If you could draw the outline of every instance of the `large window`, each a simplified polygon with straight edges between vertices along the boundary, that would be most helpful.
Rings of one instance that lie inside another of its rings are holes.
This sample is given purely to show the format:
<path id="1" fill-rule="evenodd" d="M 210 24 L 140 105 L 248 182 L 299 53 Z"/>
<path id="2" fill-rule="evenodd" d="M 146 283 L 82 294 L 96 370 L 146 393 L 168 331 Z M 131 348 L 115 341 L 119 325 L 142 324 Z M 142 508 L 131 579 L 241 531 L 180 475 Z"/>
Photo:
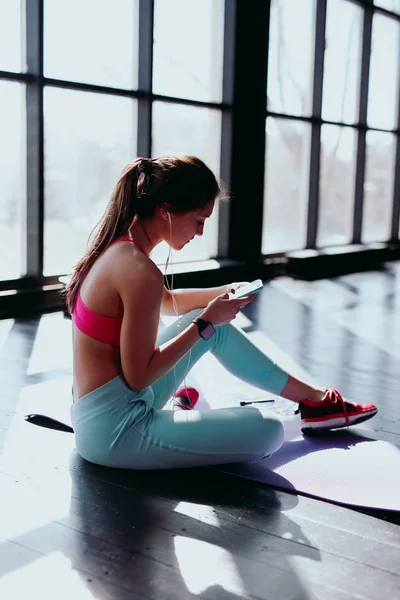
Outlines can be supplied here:
<path id="1" fill-rule="evenodd" d="M 356 153 L 356 133 L 352 128 L 333 125 L 323 125 L 321 131 L 320 203 L 317 244 L 319 246 L 339 245 L 351 243 L 352 231 L 354 204 Z"/>
<path id="2" fill-rule="evenodd" d="M 369 88 L 368 93 L 368 110 L 367 121 L 369 126 L 385 130 L 392 130 L 398 127 L 399 75 L 399 49 L 400 21 L 377 13 L 373 18 Z M 384 241 L 390 238 L 394 192 L 394 184 L 396 149 L 397 140 L 395 135 L 381 131 L 368 131 L 366 138 L 366 164 L 364 184 L 364 205 L 362 225 L 362 241 Z M 385 4 L 385 8 L 394 10 L 400 8 L 397 2 L 378 3 Z"/>
<path id="3" fill-rule="evenodd" d="M 22 45 L 22 40 L 25 33 L 23 30 L 23 21 L 21 11 L 22 5 L 20 0 L 0 0 L 0 70 L 13 71 L 18 72 L 26 69 L 23 64 Z M 2 104 L 0 107 L 2 110 Z"/>
<path id="4" fill-rule="evenodd" d="M 65 80 L 76 81 L 112 87 L 132 89 L 137 87 L 138 53 L 138 0 L 99 1 L 95 0 L 44 0 L 44 74 L 48 77 Z"/>
<path id="5" fill-rule="evenodd" d="M 223 48 L 224 3 L 220 0 L 155 0 L 153 88 L 154 93 L 206 102 L 220 102 L 222 97 L 222 70 Z"/>
<path id="6" fill-rule="evenodd" d="M 393 198 L 395 151 L 396 151 L 396 139 L 393 134 L 373 131 L 368 131 L 366 142 L 366 167 L 364 189 L 364 203 L 362 237 L 363 242 L 388 240 L 390 236 Z"/>
<path id="7" fill-rule="evenodd" d="M 166 154 L 178 154 L 185 152 L 199 157 L 210 167 L 217 176 L 219 172 L 220 125 L 220 112 L 215 110 L 161 102 L 155 102 L 153 106 L 153 124 L 152 153 L 154 157 Z M 174 254 L 174 261 L 204 260 L 217 254 L 217 233 L 218 205 L 216 205 L 213 215 L 206 223 L 203 236 L 194 238 L 192 242 L 184 247 L 178 254 Z M 153 251 L 152 258 L 157 262 L 164 262 L 168 253 L 167 244 L 163 243 Z"/>
<path id="8" fill-rule="evenodd" d="M 310 126 L 303 121 L 284 118 L 276 118 L 268 117 L 266 124 L 266 145 L 263 232 L 262 252 L 266 254 L 301 248 L 305 245 L 308 196 L 308 183 L 310 140 Z M 289 0 L 272 0 L 271 5 L 268 63 L 267 110 L 271 113 L 280 113 L 288 115 L 310 116 L 312 109 L 312 69 L 314 52 L 315 6 L 314 0 L 304 0 L 294 3 Z M 301 29 L 298 22 L 302 22 Z"/>
<path id="9" fill-rule="evenodd" d="M 28 4 L 15 0 L 0 0 L 0 231 L 0 250 L 11 259 L 1 262 L 0 279 L 14 279 L 24 275 L 29 255 L 29 275 L 52 277 L 70 272 L 86 247 L 88 236 L 102 214 L 119 175 L 125 165 L 137 156 L 192 153 L 203 159 L 218 177 L 220 173 L 221 118 L 225 0 L 156 0 L 140 4 L 139 0 L 98 1 L 92 0 L 34 0 Z M 174 262 L 209 259 L 217 254 L 218 206 L 207 224 L 202 238 L 197 238 L 174 258 Z M 154 251 L 153 259 L 160 262 L 166 259 L 165 243 Z M 148 83 L 143 83 L 144 64 L 149 65 L 152 76 Z M 7 73 L 20 74 L 21 82 L 7 81 Z M 143 114 L 150 114 L 147 132 L 143 135 Z M 39 54 L 43 32 L 43 73 Z M 26 163 L 29 169 L 29 184 L 26 197 Z M 43 226 L 43 249 L 37 248 Z M 26 97 L 28 122 L 24 121 Z M 22 52 L 27 47 L 27 66 Z M 29 205 L 29 224 L 25 217 Z M 148 29 L 153 19 L 153 33 Z"/>
<path id="10" fill-rule="evenodd" d="M 398 128 L 400 19 L 394 14 L 400 11 L 400 3 L 393 0 L 359 3 L 348 0 L 329 0 L 325 3 L 308 0 L 294 3 L 289 0 L 272 0 L 269 35 L 264 209 L 262 250 L 264 254 L 308 247 L 323 247 L 360 242 L 388 241 L 396 227 L 392 224 L 394 201 L 400 190 L 394 190 L 396 152 L 399 144 L 398 135 L 392 132 Z M 380 11 L 378 6 L 394 13 Z"/>
<path id="11" fill-rule="evenodd" d="M 25 86 L 0 80 L 0 231 L 0 254 L 3 258 L 0 262 L 0 280 L 16 279 L 25 274 L 25 249 L 23 245 L 25 238 L 22 231 L 22 227 L 25 223 L 24 210 L 26 204 L 25 187 L 25 166 L 23 162 L 25 145 L 24 141 L 25 123 L 25 104 L 24 100 Z"/>
<path id="12" fill-rule="evenodd" d="M 367 120 L 369 126 L 384 129 L 396 129 L 398 106 L 399 68 L 399 40 L 400 26 L 399 21 L 375 13 L 372 29 L 372 44 L 370 62 L 370 71 L 368 95 L 368 115 Z"/>
<path id="13" fill-rule="evenodd" d="M 380 7 L 397 13 L 400 13 L 400 0 L 375 0 L 375 4 Z"/>
<path id="14" fill-rule="evenodd" d="M 301 248 L 305 245 L 308 192 L 308 160 L 310 144 L 310 125 L 301 121 L 268 117 L 266 127 L 266 136 L 267 140 L 265 174 L 265 196 L 267 200 L 264 209 L 263 244 L 262 251 L 266 254 Z"/>
<path id="15" fill-rule="evenodd" d="M 326 16 L 325 44 L 322 101 L 322 118 L 328 121 L 353 124 L 358 121 L 359 98 L 361 63 L 362 21 L 363 13 L 361 7 L 346 0 L 328 0 Z M 349 244 L 352 240 L 356 169 L 357 131 L 352 128 L 326 124 L 321 126 L 320 137 L 319 209 L 316 246 L 323 246 Z"/>
<path id="16" fill-rule="evenodd" d="M 362 24 L 363 11 L 357 4 L 344 0 L 328 0 L 326 21 L 323 91 L 322 102 L 322 116 L 325 120 L 349 123 L 354 124 L 358 119 L 361 58 Z"/>
<path id="17" fill-rule="evenodd" d="M 69 272 L 76 261 L 84 252 L 89 234 L 102 214 L 123 166 L 131 160 L 136 140 L 136 101 L 129 98 L 52 88 L 46 88 L 44 101 L 45 129 L 45 211 L 44 252 L 44 271 L 46 275 Z"/>
<path id="18" fill-rule="evenodd" d="M 160 95 L 197 101 L 219 103 L 222 98 L 222 79 L 224 20 L 224 0 L 155 0 L 154 25 L 153 92 Z M 156 157 L 165 154 L 192 154 L 202 159 L 219 178 L 220 172 L 221 120 L 221 111 L 202 106 L 168 102 L 154 101 L 153 106 L 152 135 L 152 156 Z M 197 237 L 181 251 L 173 256 L 174 262 L 180 262 L 209 259 L 217 254 L 218 204 L 212 216 L 207 222 L 202 237 Z M 162 242 L 152 253 L 153 260 L 161 263 L 165 261 L 168 254 L 168 245 Z"/>
<path id="19" fill-rule="evenodd" d="M 314 24 L 315 4 L 314 0 L 271 0 L 270 30 L 269 34 L 268 83 L 267 93 L 268 101 L 268 110 L 276 112 L 297 115 L 311 115 L 312 101 L 312 70 L 314 51 Z"/>
<path id="20" fill-rule="evenodd" d="M 85 250 L 88 237 L 102 215 L 122 169 L 137 156 L 193 154 L 200 157 L 225 184 L 233 202 L 216 208 L 202 235 L 173 255 L 173 263 L 197 262 L 216 257 L 250 262 L 264 256 L 311 248 L 398 241 L 400 210 L 400 179 L 395 167 L 399 164 L 400 0 L 275 0 L 245 3 L 233 0 L 0 0 L 0 252 L 8 258 L 0 262 L 0 288 L 51 285 L 68 272 Z M 169 250 L 165 242 L 153 251 L 152 259 L 162 266 Z M 244 229 L 251 243 L 243 244 Z"/>

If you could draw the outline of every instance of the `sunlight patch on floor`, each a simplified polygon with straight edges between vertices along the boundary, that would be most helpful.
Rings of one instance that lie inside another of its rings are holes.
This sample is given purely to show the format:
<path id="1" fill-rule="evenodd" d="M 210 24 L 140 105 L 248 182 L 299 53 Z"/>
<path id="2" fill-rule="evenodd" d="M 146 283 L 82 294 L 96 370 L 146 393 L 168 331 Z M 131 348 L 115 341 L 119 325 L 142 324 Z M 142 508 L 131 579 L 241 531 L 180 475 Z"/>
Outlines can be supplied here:
<path id="1" fill-rule="evenodd" d="M 24 386 L 20 392 L 17 405 L 15 411 L 21 413 L 34 412 L 47 414 L 52 417 L 63 420 L 67 419 L 69 421 L 70 415 L 72 376 L 66 376 L 57 378 L 47 381 Z"/>
<path id="2" fill-rule="evenodd" d="M 35 485 L 29 477 L 29 484 L 15 477 L 7 476 L 2 476 L 0 485 L 2 502 L 2 514 L 0 518 L 0 540 L 8 539 L 24 545 L 24 536 L 35 530 L 43 529 L 53 521 L 59 520 L 64 516 L 68 515 L 70 508 L 72 486 L 70 478 L 60 477 L 52 488 L 50 493 L 43 494 L 43 483 L 36 481 Z"/>
<path id="3" fill-rule="evenodd" d="M 190 593 L 197 595 L 203 594 L 208 588 L 223 588 L 225 591 L 244 599 L 250 597 L 246 591 L 233 557 L 230 552 L 218 546 L 203 541 L 181 536 L 174 537 L 175 552 L 176 556 L 182 578 Z"/>
<path id="4" fill-rule="evenodd" d="M 70 369 L 72 362 L 72 344 L 71 321 L 65 318 L 63 313 L 52 313 L 43 315 L 40 320 L 27 370 L 27 375 L 59 369 Z"/>
<path id="5" fill-rule="evenodd" d="M 0 597 L 5 599 L 30 598 L 39 598 L 43 600 L 70 600 L 75 597 L 81 600 L 91 600 L 99 597 L 97 593 L 88 589 L 88 582 L 91 582 L 90 574 L 85 573 L 79 574 L 73 568 L 69 559 L 58 551 L 50 555 L 37 558 L 17 569 L 4 574 L 0 580 Z M 18 554 L 18 546 L 14 550 Z"/>
<path id="6" fill-rule="evenodd" d="M 5 320 L 0 320 L 0 351 L 1 351 L 7 340 L 10 332 L 14 324 L 15 320 L 13 319 L 7 319 Z"/>
<path id="7" fill-rule="evenodd" d="M 220 527 L 220 523 L 215 510 L 213 507 L 201 504 L 190 503 L 190 502 L 181 501 L 175 508 L 174 512 L 190 517 L 212 526 Z"/>

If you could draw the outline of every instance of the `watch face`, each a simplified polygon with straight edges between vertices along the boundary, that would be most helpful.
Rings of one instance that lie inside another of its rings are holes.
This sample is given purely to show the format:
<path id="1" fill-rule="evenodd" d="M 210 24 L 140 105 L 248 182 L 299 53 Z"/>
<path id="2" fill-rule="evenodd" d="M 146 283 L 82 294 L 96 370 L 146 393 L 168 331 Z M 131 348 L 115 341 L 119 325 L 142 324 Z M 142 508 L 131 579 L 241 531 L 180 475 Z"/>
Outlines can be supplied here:
<path id="1" fill-rule="evenodd" d="M 202 338 L 206 341 L 212 337 L 215 332 L 215 330 L 212 324 L 210 323 L 208 323 L 206 327 L 202 330 L 201 334 Z"/>

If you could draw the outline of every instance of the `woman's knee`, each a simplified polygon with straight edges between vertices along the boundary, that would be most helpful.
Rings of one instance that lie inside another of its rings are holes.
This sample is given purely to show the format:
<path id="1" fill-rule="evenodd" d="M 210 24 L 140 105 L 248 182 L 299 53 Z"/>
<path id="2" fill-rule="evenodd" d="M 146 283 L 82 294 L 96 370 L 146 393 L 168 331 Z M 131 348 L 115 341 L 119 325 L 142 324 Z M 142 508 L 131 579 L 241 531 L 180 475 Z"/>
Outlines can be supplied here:
<path id="1" fill-rule="evenodd" d="M 281 447 L 284 441 L 284 426 L 282 421 L 277 416 L 274 420 L 274 435 L 275 449 L 272 451 L 275 451 Z"/>
<path id="2" fill-rule="evenodd" d="M 276 451 L 282 446 L 284 439 L 284 427 L 282 422 L 280 418 L 274 415 L 269 415 L 264 417 L 263 422 L 263 428 L 264 428 L 262 440 L 262 453 L 264 457 Z"/>

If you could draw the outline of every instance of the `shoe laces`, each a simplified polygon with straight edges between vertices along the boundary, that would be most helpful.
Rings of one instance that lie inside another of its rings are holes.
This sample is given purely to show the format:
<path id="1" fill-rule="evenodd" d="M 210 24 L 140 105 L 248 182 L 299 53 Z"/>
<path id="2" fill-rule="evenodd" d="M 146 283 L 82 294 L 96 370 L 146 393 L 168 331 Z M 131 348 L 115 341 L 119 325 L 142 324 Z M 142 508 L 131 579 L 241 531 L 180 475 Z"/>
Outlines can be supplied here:
<path id="1" fill-rule="evenodd" d="M 329 402 L 333 404 L 340 403 L 342 407 L 347 427 L 349 425 L 348 414 L 346 403 L 339 391 L 333 388 L 326 388 L 326 392 L 322 402 Z M 299 407 L 295 413 L 297 415 L 300 411 Z M 315 402 L 316 406 L 319 404 Z"/>
<path id="2" fill-rule="evenodd" d="M 327 388 L 325 396 L 323 401 L 328 401 L 334 404 L 340 403 L 342 407 L 347 427 L 349 425 L 348 414 L 346 403 L 339 391 L 333 388 Z"/>

